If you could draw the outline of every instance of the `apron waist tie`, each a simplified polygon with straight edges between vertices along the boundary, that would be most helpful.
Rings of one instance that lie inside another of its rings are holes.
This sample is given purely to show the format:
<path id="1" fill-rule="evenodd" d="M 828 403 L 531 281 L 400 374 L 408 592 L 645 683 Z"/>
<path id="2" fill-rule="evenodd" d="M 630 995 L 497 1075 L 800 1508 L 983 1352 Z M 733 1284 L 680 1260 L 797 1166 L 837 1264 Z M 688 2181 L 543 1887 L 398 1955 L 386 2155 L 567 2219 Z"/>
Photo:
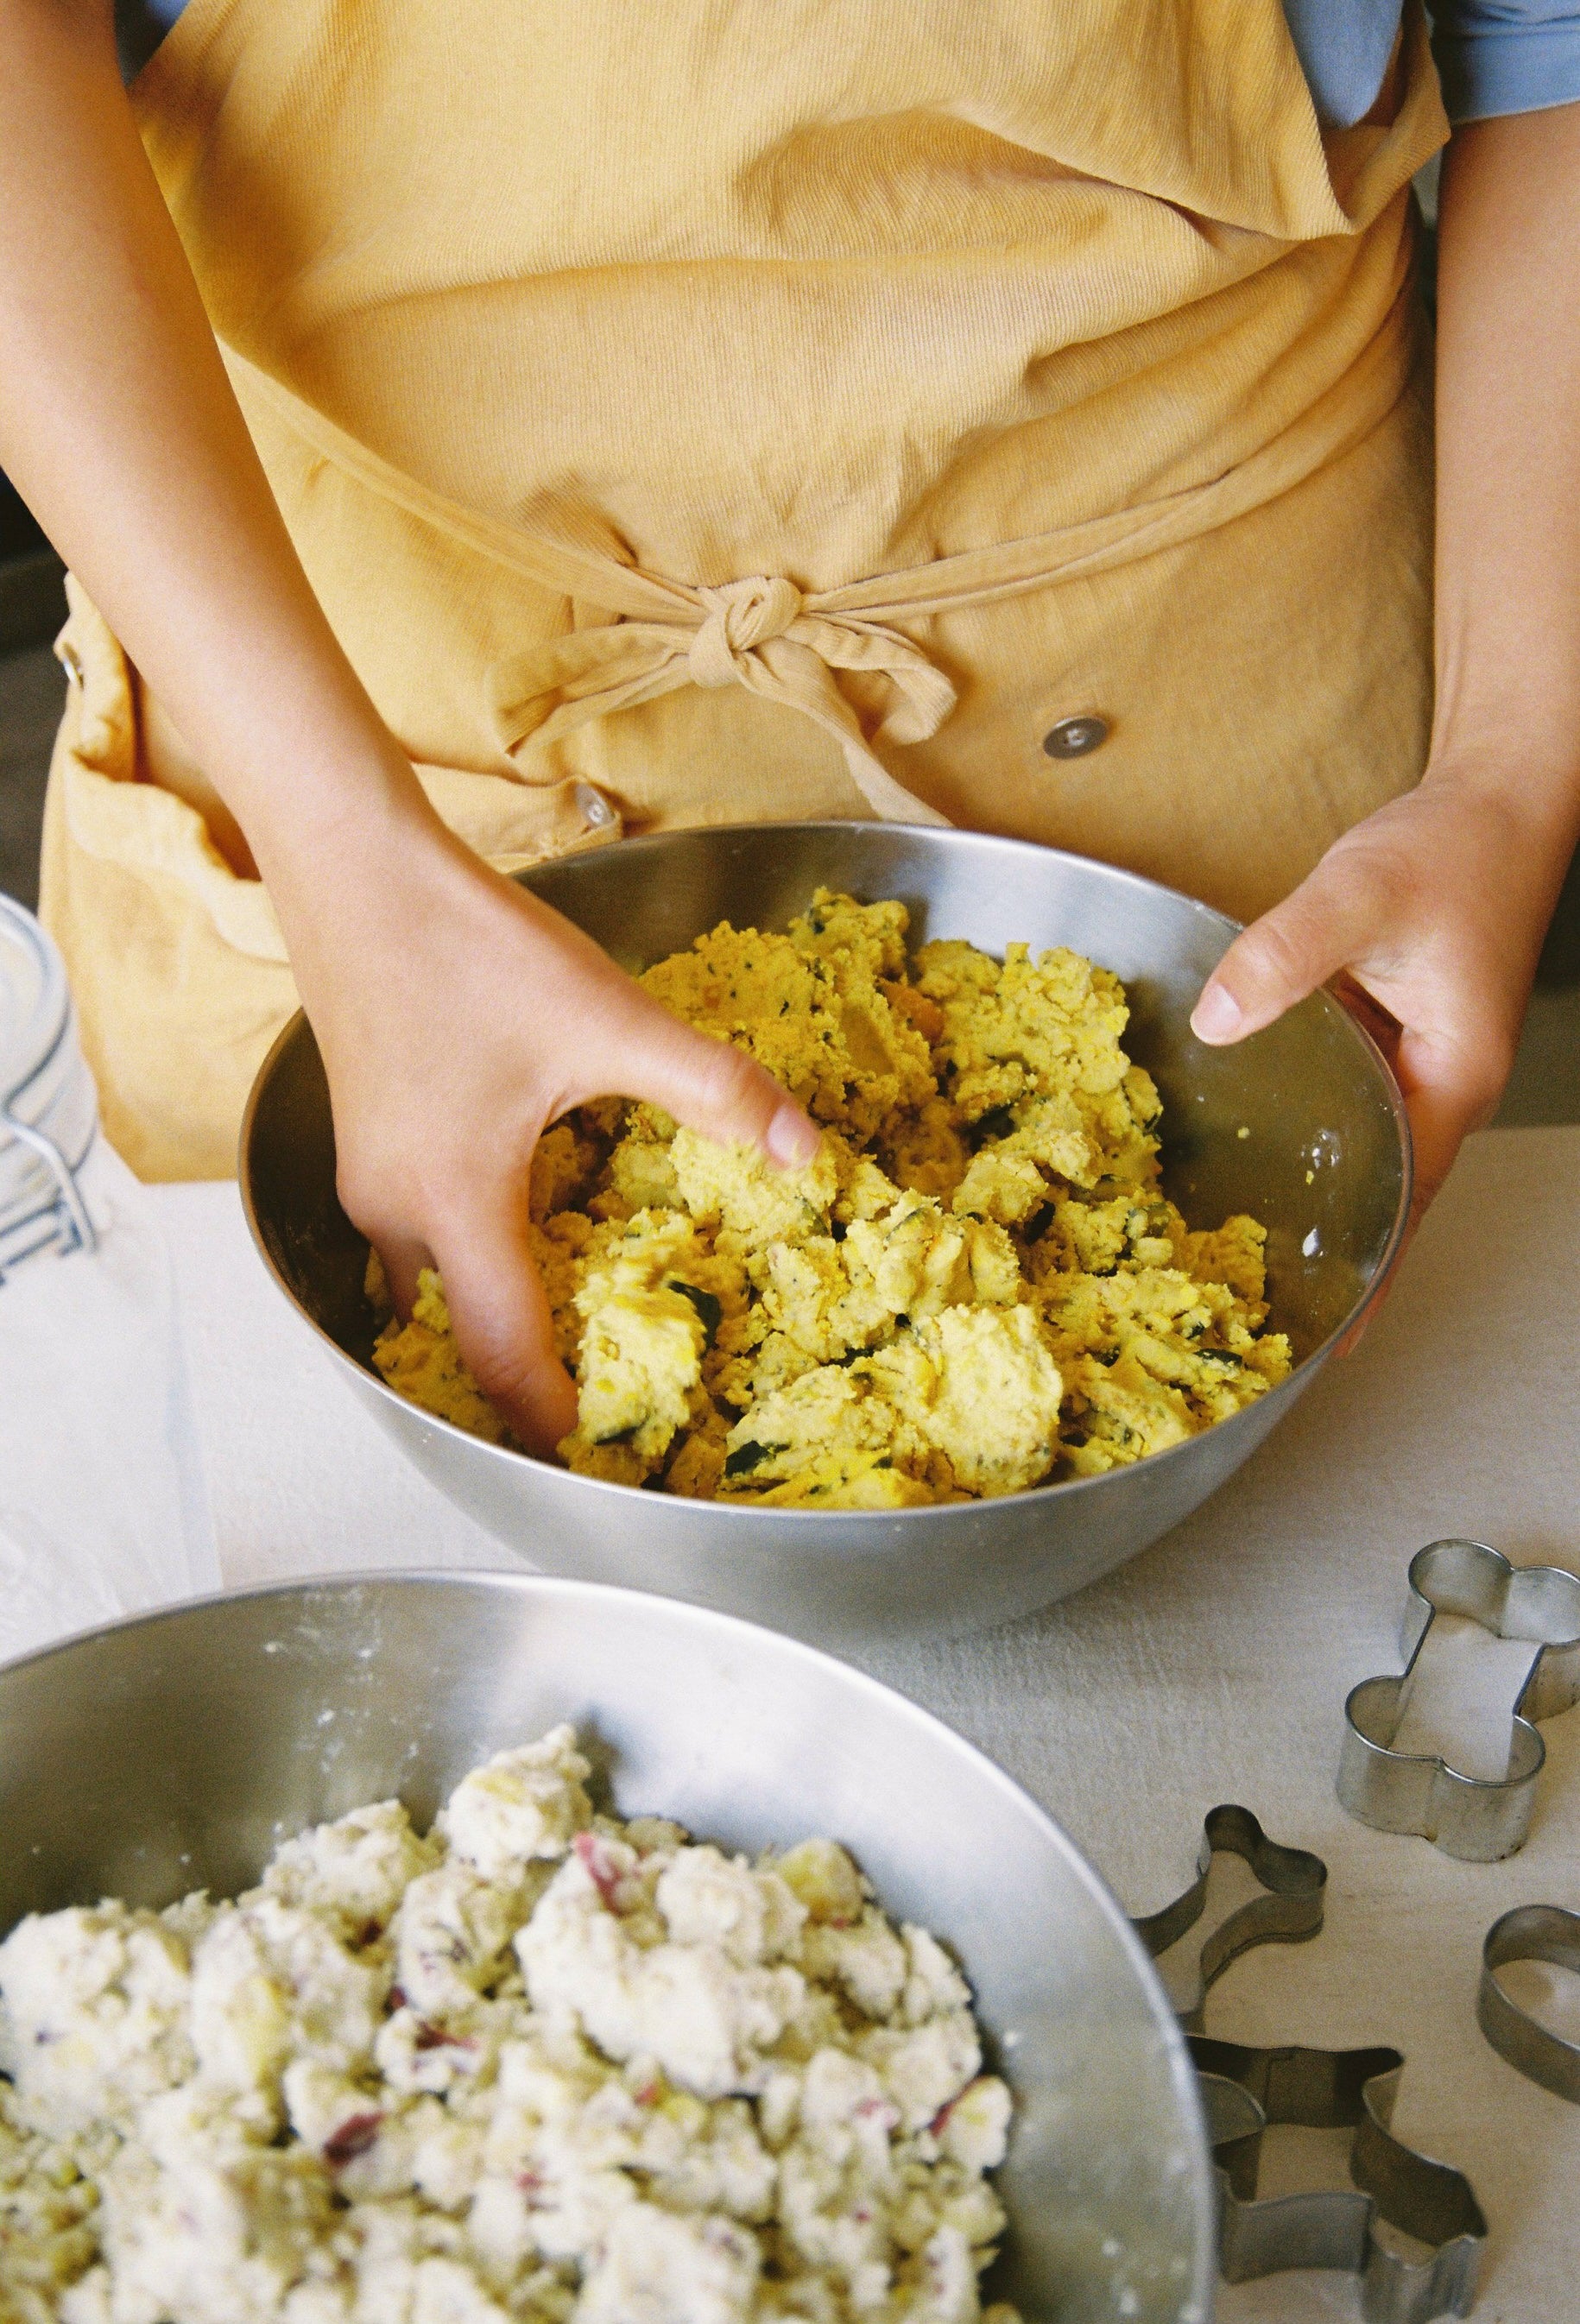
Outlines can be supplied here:
<path id="1" fill-rule="evenodd" d="M 955 686 L 897 625 L 1003 600 L 1179 546 L 1262 505 L 1359 445 L 1390 414 L 1406 388 L 1419 343 L 1408 271 L 1380 327 L 1356 359 L 1281 431 L 1201 483 L 1053 531 L 988 545 L 822 592 L 804 593 L 786 576 L 759 575 L 716 585 L 693 585 L 648 571 L 581 533 L 510 522 L 451 499 L 393 466 L 222 340 L 220 347 L 244 400 L 259 395 L 315 450 L 364 486 L 488 558 L 572 603 L 577 627 L 494 663 L 486 679 L 496 734 L 509 756 L 592 720 L 692 685 L 716 688 L 734 683 L 811 719 L 839 742 L 854 781 L 880 819 L 946 825 L 948 820 L 893 779 L 873 745 L 917 743 L 934 735 L 956 704 Z M 835 680 L 837 670 L 866 673 L 886 683 L 889 705 L 870 734 Z"/>
<path id="2" fill-rule="evenodd" d="M 875 672 L 887 680 L 893 698 L 873 739 L 900 743 L 924 740 L 936 732 L 956 704 L 955 687 L 910 640 L 881 622 L 822 609 L 783 576 L 754 576 L 716 586 L 695 587 L 643 575 L 640 577 L 670 602 L 654 608 L 660 618 L 623 619 L 577 631 L 499 665 L 490 674 L 495 727 L 512 754 L 527 741 L 548 742 L 587 720 L 694 685 L 713 689 L 734 684 L 808 716 L 841 744 L 852 778 L 879 818 L 946 825 L 947 819 L 894 780 L 876 757 L 851 705 L 837 689 L 831 673 L 839 668 Z M 637 576 L 633 568 L 614 567 L 628 582 Z"/>

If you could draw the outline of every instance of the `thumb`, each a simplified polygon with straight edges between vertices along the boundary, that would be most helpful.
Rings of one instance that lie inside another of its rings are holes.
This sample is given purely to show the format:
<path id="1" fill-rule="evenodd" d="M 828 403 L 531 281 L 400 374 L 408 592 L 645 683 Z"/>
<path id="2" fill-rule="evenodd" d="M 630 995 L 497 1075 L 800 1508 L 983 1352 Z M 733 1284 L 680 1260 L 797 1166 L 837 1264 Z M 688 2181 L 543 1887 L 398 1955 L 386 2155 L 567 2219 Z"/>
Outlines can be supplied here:
<path id="1" fill-rule="evenodd" d="M 806 1114 L 772 1075 L 727 1039 L 700 1034 L 644 995 L 641 995 L 614 1065 L 621 1072 L 620 1092 L 658 1104 L 681 1122 L 712 1139 L 755 1145 L 781 1167 L 807 1167 L 818 1152 L 819 1134 Z"/>
<path id="2" fill-rule="evenodd" d="M 468 1369 L 526 1449 L 546 1458 L 577 1423 L 577 1392 L 555 1353 L 552 1317 L 548 1300 L 529 1250 L 525 1178 L 513 1189 L 502 1189 L 498 1207 L 457 1215 L 434 1240 L 434 1256 L 442 1276 L 457 1342 Z"/>
<path id="3" fill-rule="evenodd" d="M 1203 988 L 1189 1022 L 1197 1038 L 1211 1046 L 1228 1046 L 1267 1026 L 1328 981 L 1369 946 L 1375 934 L 1375 914 L 1358 883 L 1330 868 L 1331 859 L 1323 862 L 1291 895 L 1235 937 Z"/>

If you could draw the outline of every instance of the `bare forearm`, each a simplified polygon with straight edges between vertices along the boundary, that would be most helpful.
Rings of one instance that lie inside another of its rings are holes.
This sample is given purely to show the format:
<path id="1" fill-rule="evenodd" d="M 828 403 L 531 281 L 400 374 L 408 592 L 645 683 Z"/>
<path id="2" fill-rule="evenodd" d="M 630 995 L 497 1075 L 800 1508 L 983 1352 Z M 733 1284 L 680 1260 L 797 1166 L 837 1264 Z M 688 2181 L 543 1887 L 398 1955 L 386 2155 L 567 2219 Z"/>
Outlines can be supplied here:
<path id="1" fill-rule="evenodd" d="M 107 7 L 97 0 L 0 0 L 0 458 L 99 606 L 246 832 L 268 875 L 291 886 L 293 860 L 344 826 L 424 815 L 420 793 L 337 646 L 299 564 L 233 395 L 187 263 L 144 155 L 119 80 Z"/>
<path id="2" fill-rule="evenodd" d="M 1560 859 L 1580 832 L 1580 105 L 1466 125 L 1454 136 L 1442 189 L 1437 399 L 1438 520 L 1437 591 L 1437 704 L 1433 761 L 1515 789 L 1523 810 L 1546 823 Z"/>
<path id="3" fill-rule="evenodd" d="M 1437 708 L 1430 758 L 1422 783 L 1346 833 L 1293 894 L 1236 940 L 1206 988 L 1193 1020 L 1203 1039 L 1230 1042 L 1255 1030 L 1342 970 L 1393 1021 L 1392 1055 L 1415 1132 L 1417 1215 L 1441 1183 L 1466 1131 L 1490 1117 L 1507 1077 L 1544 930 L 1580 826 L 1580 308 L 1574 292 L 1580 243 L 1580 106 L 1471 125 L 1455 134 L 1444 176 L 1437 394 Z"/>

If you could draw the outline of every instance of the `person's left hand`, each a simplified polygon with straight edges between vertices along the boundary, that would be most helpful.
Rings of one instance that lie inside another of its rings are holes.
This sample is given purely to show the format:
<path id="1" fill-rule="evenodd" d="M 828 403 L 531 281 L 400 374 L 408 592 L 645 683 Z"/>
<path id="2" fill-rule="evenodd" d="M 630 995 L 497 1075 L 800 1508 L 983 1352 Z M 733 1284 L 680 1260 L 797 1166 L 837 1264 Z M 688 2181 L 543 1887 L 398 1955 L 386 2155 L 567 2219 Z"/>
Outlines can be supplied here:
<path id="1" fill-rule="evenodd" d="M 1416 788 L 1391 802 L 1339 838 L 1300 887 L 1235 939 L 1204 989 L 1191 1022 L 1198 1038 L 1226 1046 L 1266 1026 L 1320 985 L 1340 977 L 1339 994 L 1383 1044 L 1406 1100 L 1415 1146 L 1413 1228 L 1442 1185 L 1466 1133 L 1492 1118 L 1510 1072 L 1541 944 L 1567 863 L 1573 835 L 1527 808 L 1521 772 L 1437 762 Z"/>

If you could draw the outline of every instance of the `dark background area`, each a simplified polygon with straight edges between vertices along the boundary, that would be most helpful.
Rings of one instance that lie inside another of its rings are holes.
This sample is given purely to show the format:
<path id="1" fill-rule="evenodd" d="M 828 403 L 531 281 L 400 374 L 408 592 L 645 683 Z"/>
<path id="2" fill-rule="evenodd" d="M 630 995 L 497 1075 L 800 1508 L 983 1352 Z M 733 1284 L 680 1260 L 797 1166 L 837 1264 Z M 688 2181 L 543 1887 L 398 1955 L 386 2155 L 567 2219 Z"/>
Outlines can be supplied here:
<path id="1" fill-rule="evenodd" d="M 0 475 L 0 559 L 11 559 L 43 546 L 43 538 L 32 518 L 7 479 Z"/>
<path id="2" fill-rule="evenodd" d="M 38 851 L 45 774 L 64 689 L 64 677 L 49 647 L 66 614 L 62 567 L 24 505 L 5 477 L 0 475 L 0 888 L 31 906 L 36 902 Z"/>
<path id="3" fill-rule="evenodd" d="M 64 617 L 65 604 L 60 565 L 26 507 L 7 479 L 0 474 L 0 657 L 50 641 Z M 0 670 L 0 689 L 4 689 L 5 673 Z"/>

